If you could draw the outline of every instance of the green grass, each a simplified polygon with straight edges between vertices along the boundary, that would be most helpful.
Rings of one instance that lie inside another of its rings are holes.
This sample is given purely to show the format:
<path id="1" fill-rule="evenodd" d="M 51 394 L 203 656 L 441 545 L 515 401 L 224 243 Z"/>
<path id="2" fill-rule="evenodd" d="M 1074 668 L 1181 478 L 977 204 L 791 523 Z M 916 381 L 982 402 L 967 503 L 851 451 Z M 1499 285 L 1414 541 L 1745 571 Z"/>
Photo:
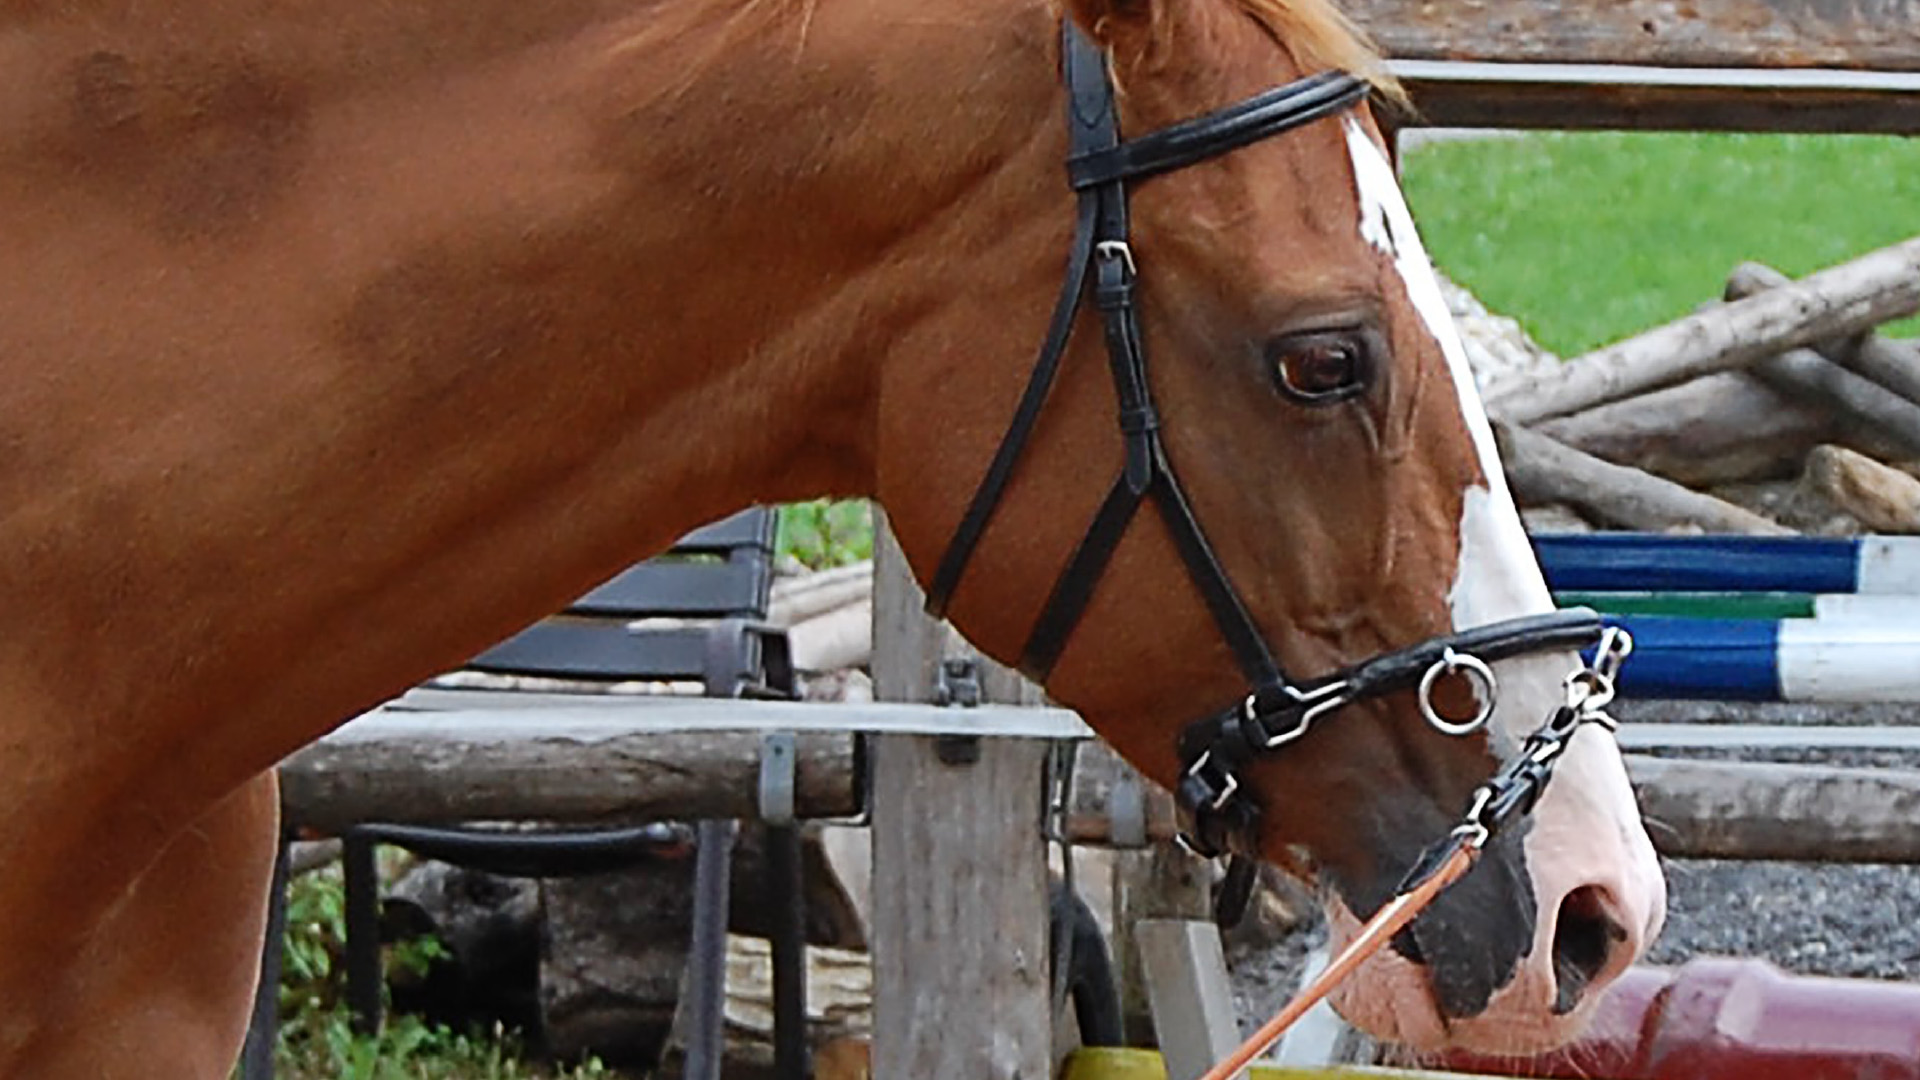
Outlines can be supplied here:
<path id="1" fill-rule="evenodd" d="M 1717 297 L 1729 271 L 1741 261 L 1757 259 L 1795 277 L 1920 234 L 1920 141 L 1872 137 L 1605 133 L 1556 134 L 1432 144 L 1407 155 L 1403 182 L 1435 262 L 1495 311 L 1516 318 L 1543 346 L 1568 357 L 1672 320 Z M 1910 336 L 1920 329 L 1911 319 L 1895 329 Z"/>
<path id="2" fill-rule="evenodd" d="M 873 553 L 873 523 L 871 505 L 865 500 L 819 500 L 780 506 L 776 537 L 776 550 L 813 569 L 844 565 L 871 558 Z"/>
<path id="3" fill-rule="evenodd" d="M 275 1055 L 275 1075 L 290 1080 L 592 1080 L 615 1075 L 594 1060 L 573 1068 L 548 1068 L 524 1063 L 515 1034 L 505 1031 L 456 1032 L 426 1025 L 415 1017 L 390 1016 L 378 1035 L 360 1036 L 352 1032 L 344 997 L 345 901 L 340 869 L 336 866 L 296 878 L 291 889 L 279 997 L 281 1023 Z M 438 942 L 426 941 L 387 951 L 388 966 L 421 968 L 438 953 Z"/>

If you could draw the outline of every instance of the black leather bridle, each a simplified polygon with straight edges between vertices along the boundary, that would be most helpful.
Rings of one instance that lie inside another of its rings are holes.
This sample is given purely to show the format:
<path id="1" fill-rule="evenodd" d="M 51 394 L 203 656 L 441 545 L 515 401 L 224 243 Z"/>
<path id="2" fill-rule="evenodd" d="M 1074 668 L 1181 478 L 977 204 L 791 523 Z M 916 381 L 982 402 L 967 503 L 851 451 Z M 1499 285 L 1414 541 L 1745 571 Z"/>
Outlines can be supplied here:
<path id="1" fill-rule="evenodd" d="M 1352 108 L 1369 94 L 1369 84 L 1347 72 L 1322 72 L 1134 139 L 1122 140 L 1105 56 L 1069 19 L 1065 22 L 1063 52 L 1070 140 L 1067 176 L 1077 196 L 1076 222 L 1065 279 L 1035 365 L 1012 422 L 929 585 L 927 609 L 942 615 L 1000 501 L 1052 386 L 1089 283 L 1103 326 L 1125 448 L 1124 467 L 1054 586 L 1023 648 L 1019 667 L 1030 677 L 1043 683 L 1068 641 L 1123 534 L 1144 500 L 1151 499 L 1252 690 L 1239 704 L 1186 726 L 1178 741 L 1183 773 L 1176 795 L 1192 824 L 1188 844 L 1204 855 L 1218 855 L 1252 837 L 1260 810 L 1238 778 L 1244 766 L 1303 737 L 1317 719 L 1355 701 L 1418 688 L 1427 717 L 1448 733 L 1463 734 L 1483 724 L 1491 712 L 1492 675 L 1486 663 L 1526 653 L 1584 648 L 1600 639 L 1602 624 L 1591 611 L 1565 611 L 1511 620 L 1425 641 L 1306 683 L 1288 679 L 1215 555 L 1168 460 L 1151 396 L 1135 301 L 1136 257 L 1129 240 L 1127 183 L 1193 164 Z M 1483 681 L 1483 709 L 1471 722 L 1450 725 L 1429 708 L 1425 696 L 1436 673 L 1461 670 Z"/>

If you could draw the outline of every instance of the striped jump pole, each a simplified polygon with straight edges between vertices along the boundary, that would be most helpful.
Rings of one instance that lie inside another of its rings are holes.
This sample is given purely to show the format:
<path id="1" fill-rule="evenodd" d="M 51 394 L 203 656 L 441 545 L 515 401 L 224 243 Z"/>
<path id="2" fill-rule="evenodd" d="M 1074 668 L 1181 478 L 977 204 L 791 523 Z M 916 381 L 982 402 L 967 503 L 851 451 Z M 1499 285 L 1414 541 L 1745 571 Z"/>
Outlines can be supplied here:
<path id="1" fill-rule="evenodd" d="M 1726 592 L 1804 594 L 1920 594 L 1920 537 L 1775 537 L 1675 536 L 1627 533 L 1538 534 L 1533 541 L 1550 586 L 1557 592 Z"/>
<path id="2" fill-rule="evenodd" d="M 1816 594 L 1772 592 L 1717 592 L 1571 591 L 1554 594 L 1560 607 L 1588 607 L 1607 615 L 1630 616 L 1668 616 L 1720 619 L 1808 619 L 1906 621 L 1920 620 L 1920 597 L 1888 594 Z"/>
<path id="3" fill-rule="evenodd" d="M 1727 619 L 1612 615 L 1607 621 L 1626 627 L 1635 639 L 1635 652 L 1620 670 L 1620 695 L 1629 698 L 1735 700 L 1808 703 L 1920 701 L 1920 616 L 1904 622 L 1875 619 Z"/>

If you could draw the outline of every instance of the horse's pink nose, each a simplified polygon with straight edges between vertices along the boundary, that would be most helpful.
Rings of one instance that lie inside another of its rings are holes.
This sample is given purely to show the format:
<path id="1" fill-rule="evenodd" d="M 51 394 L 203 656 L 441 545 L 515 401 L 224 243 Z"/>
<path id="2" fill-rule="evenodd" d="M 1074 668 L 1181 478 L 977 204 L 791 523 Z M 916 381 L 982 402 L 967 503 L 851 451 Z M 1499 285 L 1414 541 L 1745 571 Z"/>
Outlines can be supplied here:
<path id="1" fill-rule="evenodd" d="M 1585 884 L 1570 891 L 1558 904 L 1550 951 L 1556 983 L 1554 1012 L 1563 1016 L 1574 1011 L 1590 988 L 1612 981 L 1641 953 L 1645 935 L 1612 890 L 1603 885 Z"/>

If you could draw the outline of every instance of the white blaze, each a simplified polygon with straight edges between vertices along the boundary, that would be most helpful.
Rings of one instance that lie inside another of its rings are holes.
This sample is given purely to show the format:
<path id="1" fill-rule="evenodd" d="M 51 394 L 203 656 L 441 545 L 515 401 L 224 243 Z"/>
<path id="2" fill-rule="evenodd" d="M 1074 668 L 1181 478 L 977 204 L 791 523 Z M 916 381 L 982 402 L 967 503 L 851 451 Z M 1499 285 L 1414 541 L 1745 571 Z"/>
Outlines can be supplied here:
<path id="1" fill-rule="evenodd" d="M 1444 353 L 1460 403 L 1461 413 L 1477 449 L 1486 485 L 1467 490 L 1460 530 L 1461 549 L 1456 576 L 1449 598 L 1456 631 L 1505 619 L 1552 610 L 1552 602 L 1506 484 L 1492 432 L 1465 351 L 1389 160 L 1355 118 L 1347 117 L 1345 127 L 1360 200 L 1362 236 L 1393 259 L 1411 301 Z"/>
<path id="2" fill-rule="evenodd" d="M 1559 900 L 1581 884 L 1601 884 L 1610 895 L 1620 918 L 1650 941 L 1664 917 L 1664 882 L 1638 814 L 1620 756 L 1610 740 L 1586 734 L 1572 742 L 1536 811 L 1526 844 L 1540 910 L 1534 945 L 1515 978 L 1483 1016 L 1443 1024 L 1423 1011 L 1405 1012 L 1355 991 L 1343 996 L 1341 1011 L 1375 1031 L 1391 1029 L 1416 1044 L 1444 1039 L 1509 1044 L 1514 1050 L 1566 1038 L 1573 1017 L 1549 1017 L 1545 1005 L 1553 999 L 1555 977 L 1547 961 Z M 1355 118 L 1346 118 L 1345 131 L 1356 178 L 1362 237 L 1391 258 L 1412 303 L 1446 357 L 1463 417 L 1479 455 L 1485 482 L 1464 491 L 1458 567 L 1448 598 L 1455 630 L 1552 610 L 1553 604 L 1504 477 L 1493 434 L 1450 312 L 1385 153 Z M 1493 725 L 1515 740 L 1539 725 L 1560 701 L 1560 683 L 1578 661 L 1565 653 L 1528 656 L 1501 663 L 1499 704 Z M 1421 981 L 1404 961 L 1385 953 L 1369 966 L 1381 985 L 1413 986 Z M 1350 913 L 1335 911 L 1336 939 L 1354 924 Z M 1510 1002 L 1520 1013 L 1503 1015 L 1503 1002 Z"/>

